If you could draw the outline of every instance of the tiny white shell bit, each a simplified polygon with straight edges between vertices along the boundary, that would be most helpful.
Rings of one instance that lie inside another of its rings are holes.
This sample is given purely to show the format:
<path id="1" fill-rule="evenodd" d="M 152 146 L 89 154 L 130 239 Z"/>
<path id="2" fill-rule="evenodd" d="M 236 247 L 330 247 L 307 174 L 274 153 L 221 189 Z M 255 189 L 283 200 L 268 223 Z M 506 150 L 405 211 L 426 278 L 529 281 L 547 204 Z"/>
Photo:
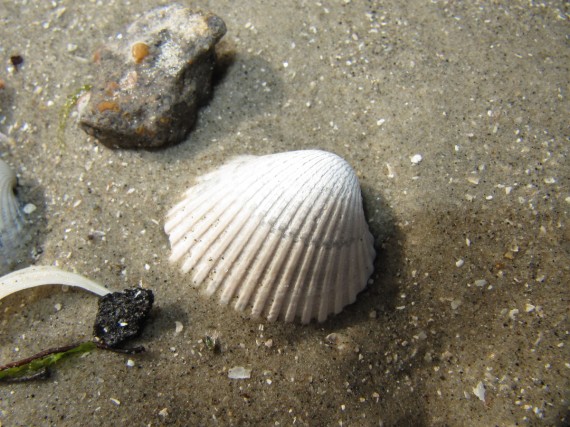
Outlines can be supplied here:
<path id="1" fill-rule="evenodd" d="M 203 286 L 208 296 L 218 292 L 222 303 L 227 304 L 235 298 L 235 309 L 243 310 L 250 305 L 254 317 L 265 316 L 272 321 L 280 318 L 290 322 L 299 317 L 303 324 L 315 319 L 322 323 L 331 313 L 337 314 L 347 305 L 355 301 L 357 295 L 365 287 L 372 272 L 375 254 L 372 236 L 365 221 L 358 179 L 349 164 L 337 155 L 319 150 L 305 150 L 262 156 L 239 157 L 200 179 L 199 183 L 187 190 L 182 201 L 168 212 L 165 228 L 172 248 L 171 262 L 181 262 L 182 272 L 191 272 L 194 286 Z"/>
<path id="2" fill-rule="evenodd" d="M 14 189 L 17 182 L 15 173 L 12 170 L 4 161 L 0 159 L 0 274 L 2 274 L 12 261 L 13 251 L 21 245 L 21 234 L 24 227 L 24 218 L 18 201 L 14 193 Z"/>

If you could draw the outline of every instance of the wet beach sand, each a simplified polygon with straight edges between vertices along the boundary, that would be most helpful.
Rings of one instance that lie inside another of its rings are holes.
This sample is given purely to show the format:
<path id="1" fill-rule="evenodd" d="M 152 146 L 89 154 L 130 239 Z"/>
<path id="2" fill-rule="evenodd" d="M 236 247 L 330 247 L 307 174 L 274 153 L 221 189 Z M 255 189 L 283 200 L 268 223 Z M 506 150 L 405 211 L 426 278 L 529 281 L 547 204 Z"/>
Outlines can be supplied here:
<path id="1" fill-rule="evenodd" d="M 0 426 L 144 425 L 457 426 L 561 426 L 570 423 L 569 280 L 570 231 L 569 90 L 568 4 L 562 1 L 375 1 L 337 0 L 332 2 L 226 1 L 179 2 L 220 15 L 229 29 L 218 47 L 222 59 L 211 100 L 200 112 L 194 129 L 183 143 L 157 151 L 109 150 L 79 129 L 74 108 L 66 117 L 68 99 L 94 80 L 93 52 L 144 12 L 167 1 L 66 1 L 38 2 L 0 1 L 0 131 L 13 140 L 0 146 L 1 157 L 18 173 L 18 199 L 37 208 L 28 214 L 30 263 L 75 271 L 114 289 L 137 286 L 153 289 L 156 301 L 148 327 L 132 345 L 145 345 L 146 353 L 130 356 L 98 351 L 59 364 L 47 380 L 0 385 Z M 321 324 L 271 323 L 219 305 L 190 286 L 189 278 L 168 262 L 169 242 L 163 230 L 164 216 L 196 178 L 238 155 L 258 155 L 316 147 L 345 157 L 360 178 L 365 209 L 378 252 L 371 281 L 352 306 Z M 22 358 L 44 349 L 91 338 L 98 297 L 78 290 L 54 286 L 12 294 L 0 302 L 0 364 Z M 236 366 L 251 369 L 250 379 L 230 379 L 227 372 Z M 220 346 L 215 352 L 206 337 L 215 338 Z M 13 66 L 11 56 L 22 56 L 23 64 Z"/>

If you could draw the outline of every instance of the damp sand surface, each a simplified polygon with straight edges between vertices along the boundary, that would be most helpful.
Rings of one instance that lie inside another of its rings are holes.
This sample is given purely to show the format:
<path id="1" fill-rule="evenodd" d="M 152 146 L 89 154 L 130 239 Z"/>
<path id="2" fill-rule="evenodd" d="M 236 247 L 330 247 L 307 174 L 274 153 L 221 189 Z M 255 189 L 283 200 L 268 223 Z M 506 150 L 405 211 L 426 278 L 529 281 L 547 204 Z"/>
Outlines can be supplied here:
<path id="1" fill-rule="evenodd" d="M 563 1 L 428 1 L 243 2 L 209 1 L 197 5 L 222 17 L 229 29 L 219 47 L 223 61 L 210 103 L 200 111 L 195 128 L 184 143 L 159 151 L 111 151 L 78 129 L 76 111 L 66 111 L 68 99 L 94 80 L 93 53 L 110 37 L 117 37 L 139 14 L 166 2 L 74 1 L 0 1 L 0 130 L 13 140 L 1 146 L 2 159 L 15 168 L 19 179 L 18 198 L 37 207 L 29 213 L 32 263 L 70 269 L 115 289 L 141 285 L 155 290 L 155 310 L 143 335 L 132 344 L 146 346 L 146 353 L 132 356 L 98 352 L 63 362 L 46 381 L 0 385 L 0 422 L 3 426 L 70 425 L 196 425 L 505 426 L 564 425 L 568 423 L 570 360 L 568 336 L 569 258 L 569 85 L 568 10 Z M 301 325 L 264 322 L 203 297 L 168 260 L 169 244 L 162 227 L 165 214 L 195 178 L 237 155 L 257 155 L 311 147 L 332 151 L 346 159 L 359 175 L 366 210 L 378 253 L 370 285 L 346 311 L 322 324 Z M 13 295 L 0 302 L 0 363 L 23 358 L 41 350 L 91 337 L 97 306 L 96 296 L 58 286 Z M 19 56 L 24 60 L 14 67 L 10 58 Z"/>

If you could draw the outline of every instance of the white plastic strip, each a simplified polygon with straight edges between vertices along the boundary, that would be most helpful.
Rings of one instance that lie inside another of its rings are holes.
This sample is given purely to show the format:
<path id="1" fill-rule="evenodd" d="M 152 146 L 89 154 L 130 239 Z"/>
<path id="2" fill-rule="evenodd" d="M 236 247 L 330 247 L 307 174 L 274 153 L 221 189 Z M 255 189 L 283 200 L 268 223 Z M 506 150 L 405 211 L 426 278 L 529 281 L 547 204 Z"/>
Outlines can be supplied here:
<path id="1" fill-rule="evenodd" d="M 112 292 L 99 284 L 78 274 L 65 271 L 53 266 L 33 266 L 27 268 L 21 269 L 4 276 L 0 277 L 0 300 L 9 295 L 18 291 L 39 286 L 48 285 L 63 285 L 79 287 L 96 294 L 102 296 Z"/>

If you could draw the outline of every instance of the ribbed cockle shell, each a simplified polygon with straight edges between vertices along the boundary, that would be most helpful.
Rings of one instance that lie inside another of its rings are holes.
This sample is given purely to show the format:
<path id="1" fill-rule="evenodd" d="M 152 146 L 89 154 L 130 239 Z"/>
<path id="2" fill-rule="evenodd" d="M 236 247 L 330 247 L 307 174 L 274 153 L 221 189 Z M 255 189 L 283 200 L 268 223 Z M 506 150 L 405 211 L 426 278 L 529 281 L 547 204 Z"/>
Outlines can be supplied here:
<path id="1" fill-rule="evenodd" d="M 0 274 L 5 272 L 13 261 L 13 251 L 21 245 L 22 231 L 24 227 L 24 218 L 18 201 L 14 193 L 14 190 L 17 182 L 15 173 L 12 170 L 4 161 L 0 159 Z"/>
<path id="2" fill-rule="evenodd" d="M 372 236 L 365 221 L 358 179 L 349 164 L 337 155 L 320 150 L 305 150 L 255 157 L 239 157 L 202 178 L 184 194 L 183 200 L 168 213 L 165 228 L 172 246 L 171 262 L 181 262 L 182 271 L 191 273 L 192 284 L 203 287 L 208 296 L 218 292 L 221 303 L 227 304 L 234 300 L 236 309 L 243 310 L 250 305 L 254 317 L 264 315 L 270 320 L 281 318 L 288 322 L 298 318 L 305 324 L 314 319 L 324 321 L 329 314 L 340 312 L 346 305 L 354 302 L 358 293 L 365 287 L 372 272 L 375 254 Z"/>

